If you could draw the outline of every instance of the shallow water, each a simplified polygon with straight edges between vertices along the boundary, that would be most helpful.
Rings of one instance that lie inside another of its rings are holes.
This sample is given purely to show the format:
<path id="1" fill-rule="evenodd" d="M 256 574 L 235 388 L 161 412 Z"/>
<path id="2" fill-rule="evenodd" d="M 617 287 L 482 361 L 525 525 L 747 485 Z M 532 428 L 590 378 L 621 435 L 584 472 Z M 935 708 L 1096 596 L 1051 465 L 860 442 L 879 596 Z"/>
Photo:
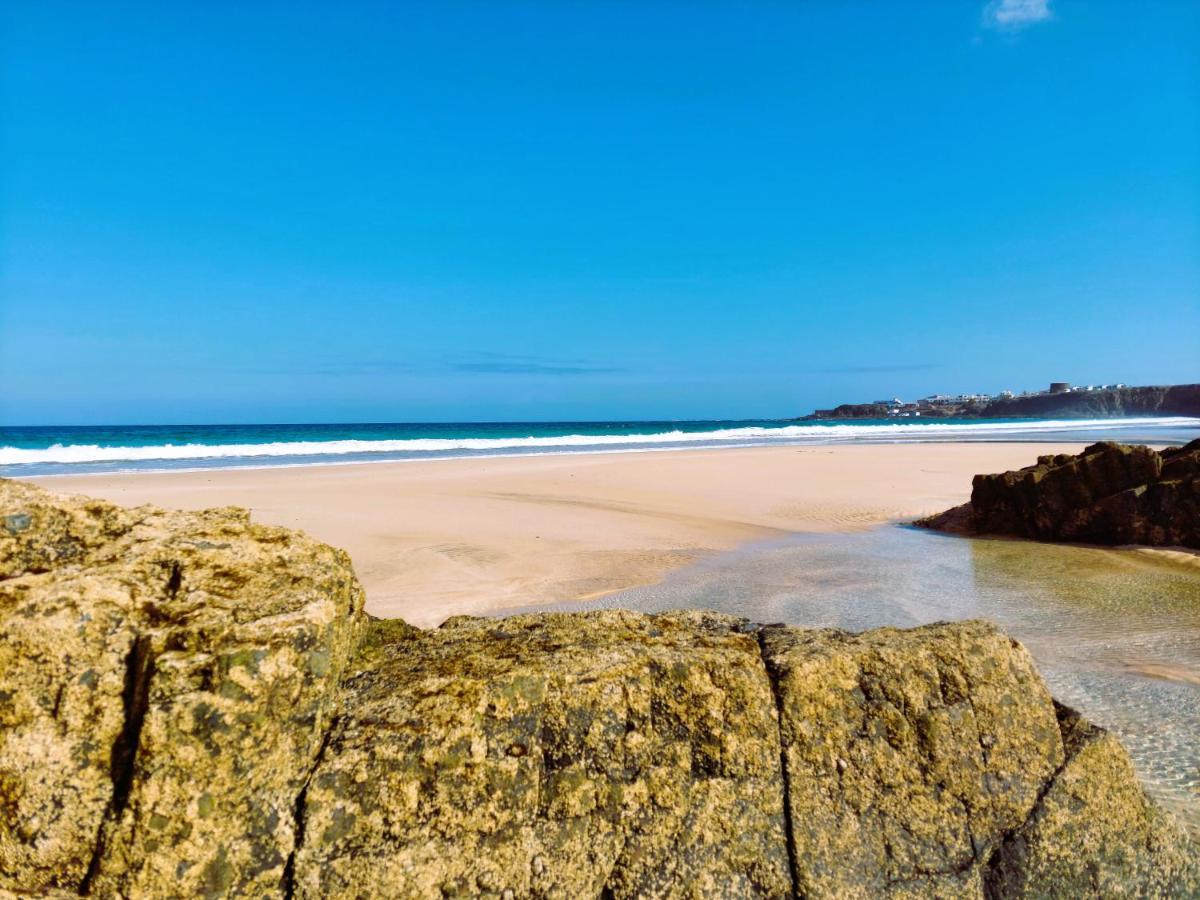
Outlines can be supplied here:
<path id="1" fill-rule="evenodd" d="M 887 625 L 905 627 L 942 620 L 990 619 L 1030 648 L 1054 696 L 1119 735 L 1151 794 L 1178 813 L 1195 832 L 1200 832 L 1200 568 L 1152 561 L 1138 552 L 1011 541 L 962 539 L 896 526 L 850 535 L 799 535 L 712 557 L 670 575 L 661 583 L 562 608 L 623 607 L 653 612 L 682 607 L 705 607 L 761 622 L 858 630 Z"/>

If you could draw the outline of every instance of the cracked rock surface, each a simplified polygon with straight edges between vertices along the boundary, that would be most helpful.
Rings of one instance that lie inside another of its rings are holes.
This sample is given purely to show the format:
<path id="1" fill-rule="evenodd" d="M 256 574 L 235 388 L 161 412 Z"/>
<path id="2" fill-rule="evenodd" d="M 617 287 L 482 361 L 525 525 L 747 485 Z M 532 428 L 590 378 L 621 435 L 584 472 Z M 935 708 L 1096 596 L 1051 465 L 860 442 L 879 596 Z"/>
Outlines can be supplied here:
<path id="1" fill-rule="evenodd" d="M 1196 849 L 1176 823 L 1147 799 L 1118 741 L 1051 700 L 1025 649 L 984 622 L 853 633 L 752 625 L 739 619 L 696 611 L 651 615 L 620 611 L 451 620 L 433 632 L 364 616 L 362 593 L 345 554 L 291 531 L 255 525 L 237 508 L 188 513 L 119 507 L 0 480 L 0 896 L 425 897 L 563 898 L 1200 896 Z"/>
<path id="2" fill-rule="evenodd" d="M 984 622 L 967 622 L 902 630 L 880 629 L 860 634 L 772 627 L 763 632 L 763 648 L 780 697 L 781 727 L 799 892 L 805 896 L 872 897 L 979 896 L 986 862 L 1006 833 L 1028 819 L 1041 791 L 1065 758 L 1052 702 L 1026 650 Z"/>
<path id="3" fill-rule="evenodd" d="M 651 617 L 621 610 L 582 614 L 525 615 L 501 620 L 457 619 L 430 633 L 380 621 L 346 683 L 345 711 L 308 791 L 304 846 L 297 855 L 297 884 L 301 896 L 488 897 L 787 896 L 791 895 L 774 702 L 756 639 L 737 630 L 740 621 L 692 612 Z"/>
<path id="4" fill-rule="evenodd" d="M 250 524 L 245 510 L 219 509 L 196 514 L 135 508 L 55 495 L 7 480 L 0 484 L 0 766 L 0 887 L 27 890 L 62 888 L 103 896 L 219 896 L 235 893 L 267 895 L 281 890 L 294 841 L 294 805 L 328 727 L 340 675 L 358 642 L 363 596 L 345 554 L 292 531 Z"/>

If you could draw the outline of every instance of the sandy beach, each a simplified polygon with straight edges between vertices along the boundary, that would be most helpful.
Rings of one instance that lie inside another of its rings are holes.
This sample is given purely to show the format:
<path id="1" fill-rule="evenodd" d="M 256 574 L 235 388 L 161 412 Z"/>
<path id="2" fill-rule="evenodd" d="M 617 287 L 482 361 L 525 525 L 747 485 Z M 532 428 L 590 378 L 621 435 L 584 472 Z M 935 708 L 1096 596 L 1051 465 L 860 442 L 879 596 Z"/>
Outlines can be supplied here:
<path id="1" fill-rule="evenodd" d="M 1037 455 L 1078 448 L 1040 443 L 936 443 L 857 446 L 806 446 L 450 460 L 377 464 L 33 478 L 52 490 L 89 494 L 129 505 L 148 503 L 183 509 L 239 504 L 252 510 L 254 521 L 296 527 L 350 552 L 373 613 L 431 627 L 450 615 L 483 613 L 509 607 L 586 598 L 651 582 L 703 555 L 782 533 L 848 531 L 937 511 L 967 500 L 972 475 L 1030 465 Z"/>

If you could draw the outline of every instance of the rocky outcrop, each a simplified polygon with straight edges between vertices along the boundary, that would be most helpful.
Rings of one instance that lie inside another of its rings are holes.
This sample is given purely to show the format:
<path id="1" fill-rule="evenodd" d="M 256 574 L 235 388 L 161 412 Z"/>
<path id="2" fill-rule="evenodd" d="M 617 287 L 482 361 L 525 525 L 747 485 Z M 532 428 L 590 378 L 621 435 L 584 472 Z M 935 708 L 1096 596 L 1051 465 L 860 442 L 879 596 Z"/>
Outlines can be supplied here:
<path id="1" fill-rule="evenodd" d="M 832 409 L 819 409 L 806 416 L 800 417 L 791 421 L 856 420 L 876 420 L 902 421 L 891 412 L 898 406 L 893 403 L 842 404 Z M 953 418 L 964 418 L 969 419 L 980 418 L 987 404 L 980 402 L 940 402 L 936 404 L 922 405 L 917 418 L 921 421 L 930 419 Z M 902 418 L 911 423 L 912 419 Z"/>
<path id="2" fill-rule="evenodd" d="M 989 625 L 971 622 L 906 630 L 882 629 L 858 635 L 774 627 L 763 632 L 764 654 L 776 681 L 798 893 L 805 896 L 846 897 L 979 896 L 987 863 L 1008 832 L 1028 820 L 1043 789 L 1063 762 L 1065 752 L 1050 698 L 1027 653 Z"/>
<path id="3" fill-rule="evenodd" d="M 378 622 L 356 671 L 347 679 L 344 712 L 309 788 L 304 843 L 296 858 L 299 896 L 509 897 L 789 896 L 791 892 L 775 704 L 756 640 L 729 619 L 693 614 L 654 616 L 615 611 L 583 615 L 529 615 L 502 620 L 456 619 L 429 634 Z"/>
<path id="4" fill-rule="evenodd" d="M 1039 457 L 1035 465 L 1015 471 L 975 476 L 969 504 L 917 522 L 919 526 L 960 533 L 1011 535 L 1049 541 L 1070 541 L 1112 545 L 1135 544 L 1200 548 L 1200 439 L 1182 447 L 1159 452 L 1144 446 L 1129 446 L 1106 442 L 1091 445 L 1077 455 L 1050 455 Z"/>
<path id="5" fill-rule="evenodd" d="M 252 525 L 241 510 L 176 513 L 58 497 L 13 482 L 0 486 L 0 895 L 378 897 L 839 897 L 1189 895 L 1200 890 L 1194 847 L 1175 823 L 1147 800 L 1119 743 L 1052 702 L 1025 649 L 982 622 L 852 634 L 768 626 L 698 611 L 651 616 L 623 611 L 451 620 L 433 632 L 363 616 L 361 592 L 345 555 L 294 532 Z"/>
<path id="6" fill-rule="evenodd" d="M 28 890 L 66 888 L 102 896 L 219 896 L 235 893 L 262 895 L 282 889 L 295 839 L 295 804 L 328 732 L 340 676 L 358 642 L 363 596 L 345 554 L 292 531 L 251 524 L 243 509 L 181 514 L 56 496 L 12 482 L 0 482 L 0 776 L 0 888 Z"/>
<path id="7" fill-rule="evenodd" d="M 1076 712 L 1056 704 L 1067 760 L 1048 785 L 1033 814 L 1018 828 L 1011 832 L 990 859 L 985 879 L 990 897 L 1099 897 L 1196 895 L 1195 859 L 1187 859 L 1187 845 L 1179 845 L 1175 823 L 1150 803 L 1138 786 L 1127 754 L 1112 735 L 1086 722 Z"/>

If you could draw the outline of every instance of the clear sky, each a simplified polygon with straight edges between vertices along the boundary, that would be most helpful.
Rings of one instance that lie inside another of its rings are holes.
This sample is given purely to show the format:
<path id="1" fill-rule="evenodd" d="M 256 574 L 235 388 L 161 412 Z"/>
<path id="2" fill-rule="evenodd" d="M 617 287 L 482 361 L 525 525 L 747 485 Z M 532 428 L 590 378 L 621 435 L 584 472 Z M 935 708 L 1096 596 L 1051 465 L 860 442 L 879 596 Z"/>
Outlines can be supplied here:
<path id="1" fill-rule="evenodd" d="M 793 416 L 842 400 L 1040 386 L 1049 381 L 1159 383 L 1200 380 L 1200 3 L 1049 0 L 922 2 L 484 2 L 92 3 L 16 0 L 4 9 L 0 216 L 0 421 L 8 424 L 569 419 Z"/>

